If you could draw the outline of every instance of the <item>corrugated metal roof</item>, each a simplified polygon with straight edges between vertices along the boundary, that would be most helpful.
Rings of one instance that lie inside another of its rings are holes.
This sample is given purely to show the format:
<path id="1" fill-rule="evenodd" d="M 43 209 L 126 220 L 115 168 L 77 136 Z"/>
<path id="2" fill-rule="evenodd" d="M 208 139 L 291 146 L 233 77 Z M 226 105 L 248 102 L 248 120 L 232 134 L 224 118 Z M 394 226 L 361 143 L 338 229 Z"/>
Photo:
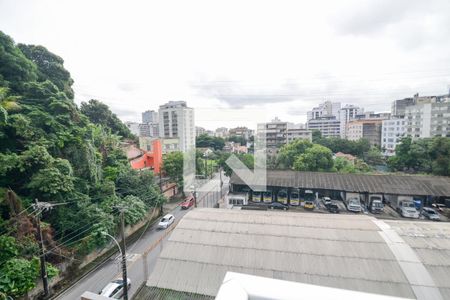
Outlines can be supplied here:
<path id="1" fill-rule="evenodd" d="M 378 175 L 356 174 L 325 173 L 327 172 L 304 172 L 285 170 L 267 170 L 267 186 L 290 187 L 318 189 L 338 190 L 350 192 L 395 194 L 402 195 L 433 196 L 450 196 L 450 177 L 415 175 Z M 246 178 L 242 179 L 233 173 L 230 180 L 230 184 L 245 185 L 249 182 L 254 182 L 255 178 Z"/>
<path id="2" fill-rule="evenodd" d="M 227 210 L 198 208 L 188 213 L 179 223 L 166 244 L 146 285 L 192 293 L 215 296 L 227 271 L 235 272 L 346 289 L 403 297 L 414 298 L 415 294 L 398 261 L 380 234 L 380 228 L 368 216 L 356 215 L 301 214 L 289 212 Z M 450 225 L 416 221 L 417 222 L 388 222 L 417 253 L 430 273 L 443 296 L 450 295 L 450 284 L 446 279 L 450 278 Z"/>

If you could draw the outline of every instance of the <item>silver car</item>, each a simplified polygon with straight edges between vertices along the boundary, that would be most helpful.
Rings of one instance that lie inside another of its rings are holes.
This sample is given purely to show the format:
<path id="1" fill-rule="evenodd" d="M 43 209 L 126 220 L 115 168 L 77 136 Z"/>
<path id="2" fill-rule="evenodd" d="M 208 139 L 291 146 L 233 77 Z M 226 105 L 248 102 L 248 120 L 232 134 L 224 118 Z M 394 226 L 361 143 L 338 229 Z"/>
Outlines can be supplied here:
<path id="1" fill-rule="evenodd" d="M 426 207 L 424 207 L 421 212 L 424 217 L 430 220 L 437 221 L 441 220 L 439 215 L 434 209 Z"/>
<path id="2" fill-rule="evenodd" d="M 158 228 L 161 229 L 166 229 L 174 222 L 175 218 L 173 215 L 169 214 L 167 214 L 161 219 L 158 225 Z"/>
<path id="3" fill-rule="evenodd" d="M 122 279 L 118 279 L 113 281 L 112 281 L 105 286 L 99 294 L 103 296 L 115 299 L 119 299 L 123 296 L 124 290 L 123 281 Z M 127 278 L 127 285 L 128 289 L 130 288 L 131 284 L 131 282 L 129 278 Z"/>

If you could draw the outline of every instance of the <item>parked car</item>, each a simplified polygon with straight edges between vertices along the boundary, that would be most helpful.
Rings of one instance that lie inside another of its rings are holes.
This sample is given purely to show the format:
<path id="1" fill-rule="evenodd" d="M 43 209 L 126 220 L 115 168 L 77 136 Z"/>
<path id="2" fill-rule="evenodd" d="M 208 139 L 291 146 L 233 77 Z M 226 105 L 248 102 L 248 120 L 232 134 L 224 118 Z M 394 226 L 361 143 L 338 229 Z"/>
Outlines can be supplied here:
<path id="1" fill-rule="evenodd" d="M 275 209 L 288 210 L 289 208 L 288 206 L 282 203 L 277 202 L 273 202 L 267 206 L 271 209 Z"/>
<path id="2" fill-rule="evenodd" d="M 195 198 L 192 196 L 190 196 L 186 198 L 184 202 L 181 203 L 181 209 L 187 209 L 191 207 L 192 206 L 194 206 L 195 202 Z"/>
<path id="3" fill-rule="evenodd" d="M 437 221 L 441 220 L 439 215 L 434 209 L 426 207 L 425 206 L 422 210 L 421 215 L 430 220 Z"/>
<path id="4" fill-rule="evenodd" d="M 326 206 L 332 203 L 331 199 L 328 197 L 323 197 L 322 199 L 325 206 Z"/>
<path id="5" fill-rule="evenodd" d="M 434 203 L 431 205 L 437 210 L 441 212 L 444 212 L 444 208 L 446 207 L 444 204 Z"/>
<path id="6" fill-rule="evenodd" d="M 331 203 L 326 206 L 327 210 L 331 213 L 339 213 L 339 209 L 338 205 L 334 203 Z"/>
<path id="7" fill-rule="evenodd" d="M 159 229 L 165 229 L 167 228 L 174 222 L 175 218 L 173 215 L 169 214 L 168 214 L 164 216 L 159 223 L 158 226 Z"/>
<path id="8" fill-rule="evenodd" d="M 315 205 L 313 201 L 307 201 L 309 200 L 305 201 L 304 205 L 304 209 L 314 210 L 313 209 L 315 208 Z"/>
<path id="9" fill-rule="evenodd" d="M 118 279 L 112 281 L 105 286 L 99 294 L 103 296 L 115 299 L 119 299 L 123 296 L 124 290 L 123 281 L 122 279 Z M 130 288 L 131 284 L 131 282 L 129 278 L 127 278 L 127 285 L 128 289 Z"/>

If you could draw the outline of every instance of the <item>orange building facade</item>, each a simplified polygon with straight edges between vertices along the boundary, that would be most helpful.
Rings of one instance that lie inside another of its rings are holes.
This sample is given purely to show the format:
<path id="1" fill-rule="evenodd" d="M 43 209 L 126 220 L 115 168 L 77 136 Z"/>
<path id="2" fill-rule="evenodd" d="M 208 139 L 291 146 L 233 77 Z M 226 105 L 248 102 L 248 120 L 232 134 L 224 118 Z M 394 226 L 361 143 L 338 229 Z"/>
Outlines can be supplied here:
<path id="1" fill-rule="evenodd" d="M 149 168 L 154 170 L 154 173 L 160 173 L 162 162 L 162 149 L 161 140 L 155 139 L 152 143 L 152 151 L 147 152 L 143 152 L 142 156 L 130 160 L 131 167 L 134 169 L 145 169 Z"/>

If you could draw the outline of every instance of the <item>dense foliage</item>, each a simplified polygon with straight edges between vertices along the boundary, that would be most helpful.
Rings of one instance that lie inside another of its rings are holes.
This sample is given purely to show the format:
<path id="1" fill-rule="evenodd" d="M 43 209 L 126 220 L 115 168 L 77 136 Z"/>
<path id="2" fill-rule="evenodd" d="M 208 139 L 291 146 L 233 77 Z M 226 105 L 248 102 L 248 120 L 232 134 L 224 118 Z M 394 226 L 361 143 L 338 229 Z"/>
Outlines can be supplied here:
<path id="1" fill-rule="evenodd" d="M 196 138 L 196 147 L 199 148 L 199 147 L 203 148 L 211 148 L 214 150 L 222 150 L 225 144 L 225 140 L 219 137 L 213 137 L 206 134 L 202 134 Z"/>
<path id="2" fill-rule="evenodd" d="M 274 168 L 281 169 L 292 169 L 300 171 L 317 171 L 338 172 L 349 173 L 368 172 L 372 169 L 359 158 L 352 162 L 344 158 L 333 158 L 333 152 L 327 147 L 304 140 L 298 139 L 281 147 L 281 148 L 273 164 Z"/>
<path id="3" fill-rule="evenodd" d="M 368 139 L 362 139 L 355 141 L 353 141 L 336 137 L 322 137 L 321 132 L 314 129 L 312 137 L 312 142 L 326 147 L 330 149 L 334 153 L 340 152 L 357 156 L 362 159 L 364 158 L 364 154 L 368 152 L 371 148 Z"/>
<path id="4" fill-rule="evenodd" d="M 391 170 L 419 173 L 430 173 L 437 175 L 450 176 L 450 138 L 446 137 L 437 137 L 421 139 L 414 141 L 409 137 L 407 137 L 402 139 L 401 143 L 396 148 L 396 155 L 388 159 L 388 165 Z"/>
<path id="5" fill-rule="evenodd" d="M 45 226 L 44 243 L 49 250 L 54 245 L 61 249 L 70 249 L 73 254 L 84 254 L 96 247 L 104 245 L 106 241 L 101 232 L 115 233 L 118 220 L 117 205 L 124 206 L 128 209 L 125 215 L 127 224 L 133 224 L 142 219 L 150 208 L 160 205 L 164 199 L 156 187 L 151 172 L 138 172 L 131 169 L 121 147 L 121 137 L 131 137 L 129 131 L 107 107 L 96 99 L 83 104 L 80 110 L 73 101 L 72 79 L 69 72 L 64 69 L 62 59 L 41 46 L 25 45 L 15 45 L 12 39 L 0 32 L 0 246 L 0 299 L 6 295 L 16 297 L 33 288 L 38 274 L 36 270 L 36 229 L 30 204 L 36 198 L 44 202 L 64 204 L 41 214 Z M 45 255 L 49 261 L 55 263 L 62 259 L 50 251 Z M 48 275 L 55 273 L 51 267 Z"/>

